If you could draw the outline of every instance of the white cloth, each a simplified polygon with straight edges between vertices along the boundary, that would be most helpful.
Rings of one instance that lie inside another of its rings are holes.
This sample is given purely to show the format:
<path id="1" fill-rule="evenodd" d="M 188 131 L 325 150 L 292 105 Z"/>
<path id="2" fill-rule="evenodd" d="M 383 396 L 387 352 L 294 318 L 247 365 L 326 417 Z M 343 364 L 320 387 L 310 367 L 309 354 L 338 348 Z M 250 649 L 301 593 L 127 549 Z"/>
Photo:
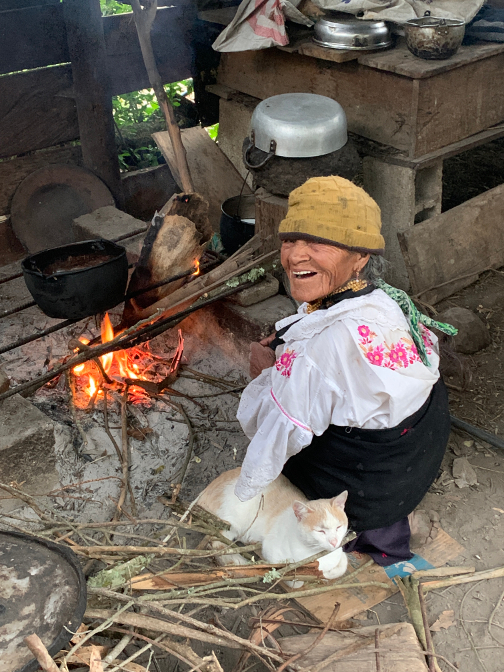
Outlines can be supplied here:
<path id="1" fill-rule="evenodd" d="M 381 290 L 377 289 L 369 294 L 341 301 L 328 309 L 306 314 L 306 303 L 298 308 L 298 313 L 278 322 L 276 330 L 292 324 L 284 337 L 285 344 L 277 348 L 275 365 L 263 371 L 243 392 L 237 415 L 245 434 L 251 439 L 235 491 L 240 500 L 247 501 L 256 495 L 278 476 L 287 460 L 310 444 L 314 434 L 319 436 L 331 425 L 378 429 L 394 427 L 418 410 L 426 400 L 439 377 L 437 337 L 422 326 L 430 367 L 425 366 L 420 360 L 410 334 L 407 322 L 399 306 Z"/>
<path id="2" fill-rule="evenodd" d="M 232 21 L 219 36 L 212 46 L 215 51 L 229 52 L 264 49 L 275 46 L 286 46 L 289 42 L 285 27 L 285 19 L 309 26 L 314 23 L 297 9 L 300 0 L 242 0 L 235 16 Z M 385 20 L 399 24 L 403 24 L 408 20 L 424 16 L 426 11 L 430 11 L 432 16 L 462 20 L 466 23 L 470 22 L 484 4 L 484 0 L 313 0 L 315 5 L 325 10 L 336 10 L 358 16 L 363 19 Z"/>

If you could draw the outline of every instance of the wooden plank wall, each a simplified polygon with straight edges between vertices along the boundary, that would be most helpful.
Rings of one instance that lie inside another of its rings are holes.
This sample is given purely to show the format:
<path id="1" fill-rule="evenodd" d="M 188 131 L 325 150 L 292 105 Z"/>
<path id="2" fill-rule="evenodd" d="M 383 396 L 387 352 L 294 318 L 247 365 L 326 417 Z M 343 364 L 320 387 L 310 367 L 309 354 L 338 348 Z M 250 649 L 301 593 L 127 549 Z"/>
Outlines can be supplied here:
<path id="1" fill-rule="evenodd" d="M 61 4 L 46 3 L 16 11 L 9 9 L 0 13 L 0 72 L 5 74 L 0 79 L 0 157 L 9 157 L 78 138 L 78 126 L 72 87 L 71 66 L 66 64 L 48 68 L 43 67 L 69 61 Z M 109 76 L 112 83 L 112 95 L 118 95 L 148 87 L 148 79 L 142 58 L 132 14 L 103 17 Z M 159 9 L 152 31 L 153 44 L 163 82 L 177 81 L 191 76 L 192 55 L 189 35 L 194 16 L 192 7 L 187 5 Z M 34 68 L 43 68 L 9 75 L 5 73 Z"/>

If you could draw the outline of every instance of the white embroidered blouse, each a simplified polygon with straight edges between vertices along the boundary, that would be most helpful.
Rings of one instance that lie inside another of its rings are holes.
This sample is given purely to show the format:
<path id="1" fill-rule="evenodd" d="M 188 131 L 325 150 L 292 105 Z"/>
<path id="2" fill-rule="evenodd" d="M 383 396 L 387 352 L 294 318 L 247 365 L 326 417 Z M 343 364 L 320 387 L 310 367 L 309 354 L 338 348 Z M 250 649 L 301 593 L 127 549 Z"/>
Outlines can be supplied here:
<path id="1" fill-rule="evenodd" d="M 366 295 L 342 301 L 327 309 L 307 314 L 305 304 L 301 305 L 296 314 L 276 323 L 276 330 L 292 325 L 282 339 L 285 343 L 276 349 L 276 365 L 263 371 L 243 392 L 237 415 L 245 434 L 251 439 L 235 491 L 241 501 L 247 501 L 259 493 L 280 474 L 286 461 L 311 443 L 313 435 L 319 436 L 331 425 L 378 429 L 394 427 L 418 410 L 425 402 L 439 377 L 439 359 L 436 336 L 422 325 L 423 335 L 430 366 L 425 366 L 420 359 L 410 333 L 406 319 L 398 305 L 379 288 Z"/>

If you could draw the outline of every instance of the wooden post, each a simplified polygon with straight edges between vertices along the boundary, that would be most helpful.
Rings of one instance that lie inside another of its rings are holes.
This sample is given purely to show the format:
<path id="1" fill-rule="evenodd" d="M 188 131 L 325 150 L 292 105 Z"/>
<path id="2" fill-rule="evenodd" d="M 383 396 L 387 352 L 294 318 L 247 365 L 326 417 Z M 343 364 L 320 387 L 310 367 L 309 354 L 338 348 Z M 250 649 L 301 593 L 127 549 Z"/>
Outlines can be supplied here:
<path id="1" fill-rule="evenodd" d="M 111 93 L 108 76 L 101 10 L 99 0 L 63 0 L 68 45 L 72 67 L 73 81 L 84 165 L 101 178 L 111 191 L 119 207 L 122 203 L 122 188 L 114 134 Z"/>
<path id="2" fill-rule="evenodd" d="M 129 0 L 132 7 L 142 53 L 149 80 L 165 118 L 173 149 L 175 167 L 178 175 L 174 175 L 177 182 L 186 193 L 194 192 L 194 188 L 188 165 L 186 153 L 182 140 L 180 131 L 173 108 L 167 97 L 156 62 L 151 39 L 151 28 L 157 12 L 157 0 L 144 0 L 143 10 L 139 0 Z"/>

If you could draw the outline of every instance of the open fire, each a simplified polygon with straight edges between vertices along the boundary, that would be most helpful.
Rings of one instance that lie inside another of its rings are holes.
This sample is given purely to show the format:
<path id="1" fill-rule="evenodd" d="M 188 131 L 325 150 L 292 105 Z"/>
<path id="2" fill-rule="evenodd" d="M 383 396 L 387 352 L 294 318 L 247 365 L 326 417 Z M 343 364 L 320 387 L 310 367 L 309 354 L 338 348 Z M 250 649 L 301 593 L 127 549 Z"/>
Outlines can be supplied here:
<path id="1" fill-rule="evenodd" d="M 166 360 L 155 355 L 150 351 L 148 342 L 140 347 L 135 347 L 106 354 L 98 357 L 105 373 L 111 382 L 106 381 L 96 362 L 90 361 L 74 367 L 72 371 L 76 378 L 76 405 L 82 408 L 88 406 L 90 402 L 102 398 L 104 394 L 104 388 L 111 389 L 123 389 L 124 384 L 128 381 L 129 401 L 135 403 L 144 403 L 150 400 L 149 395 L 144 388 L 139 385 L 133 385 L 130 381 L 137 380 L 153 382 L 159 378 L 159 373 L 163 378 L 172 370 L 175 358 Z M 116 336 L 108 312 L 101 323 L 101 343 L 110 342 Z M 179 360 L 183 349 L 183 340 L 179 329 L 179 346 L 177 351 Z M 89 339 L 81 336 L 78 340 L 85 345 L 89 344 Z"/>

